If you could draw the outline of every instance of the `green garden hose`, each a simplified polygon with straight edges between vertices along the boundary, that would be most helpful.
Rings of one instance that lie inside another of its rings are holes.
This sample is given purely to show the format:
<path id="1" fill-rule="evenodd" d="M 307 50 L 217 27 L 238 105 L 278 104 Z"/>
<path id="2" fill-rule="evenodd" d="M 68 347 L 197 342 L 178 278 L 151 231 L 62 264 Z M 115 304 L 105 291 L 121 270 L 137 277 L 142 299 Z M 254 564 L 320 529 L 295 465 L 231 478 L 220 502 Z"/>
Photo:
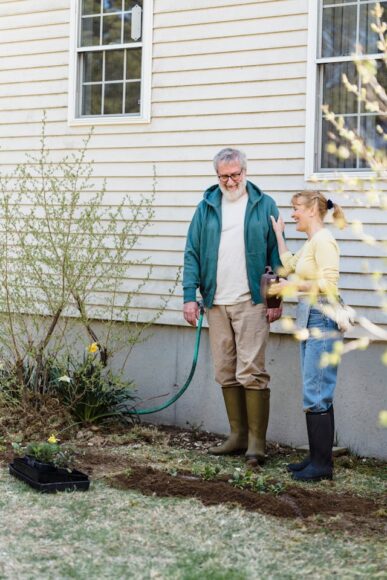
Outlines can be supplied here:
<path id="1" fill-rule="evenodd" d="M 193 360 L 191 369 L 188 377 L 185 383 L 177 393 L 163 404 L 155 407 L 137 410 L 132 410 L 128 411 L 129 414 L 142 415 L 148 414 L 155 413 L 164 409 L 168 407 L 178 400 L 186 390 L 190 384 L 194 375 L 196 368 L 198 357 L 201 333 L 203 321 L 204 311 L 204 307 L 202 303 L 199 303 L 200 313 L 196 333 L 196 337 Z"/>

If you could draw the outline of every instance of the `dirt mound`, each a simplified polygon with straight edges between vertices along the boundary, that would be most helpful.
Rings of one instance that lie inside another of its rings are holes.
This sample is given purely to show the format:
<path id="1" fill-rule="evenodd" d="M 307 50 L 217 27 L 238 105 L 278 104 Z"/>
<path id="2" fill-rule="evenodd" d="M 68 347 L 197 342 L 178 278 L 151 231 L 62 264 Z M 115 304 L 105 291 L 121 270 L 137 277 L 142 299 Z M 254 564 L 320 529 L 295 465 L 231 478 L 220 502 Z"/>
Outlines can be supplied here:
<path id="1" fill-rule="evenodd" d="M 376 503 L 375 501 L 346 494 L 336 494 L 295 487 L 290 488 L 281 494 L 259 493 L 235 487 L 224 480 L 204 480 L 189 474 L 172 475 L 149 467 L 132 465 L 126 472 L 113 475 L 107 479 L 109 484 L 120 489 L 134 489 L 146 495 L 157 495 L 163 497 L 196 498 L 206 505 L 227 504 L 281 518 L 300 518 L 300 520 L 309 520 L 310 526 L 317 519 L 316 524 L 333 529 L 352 531 L 373 532 L 382 533 L 387 531 L 387 521 L 385 517 L 387 502 Z"/>

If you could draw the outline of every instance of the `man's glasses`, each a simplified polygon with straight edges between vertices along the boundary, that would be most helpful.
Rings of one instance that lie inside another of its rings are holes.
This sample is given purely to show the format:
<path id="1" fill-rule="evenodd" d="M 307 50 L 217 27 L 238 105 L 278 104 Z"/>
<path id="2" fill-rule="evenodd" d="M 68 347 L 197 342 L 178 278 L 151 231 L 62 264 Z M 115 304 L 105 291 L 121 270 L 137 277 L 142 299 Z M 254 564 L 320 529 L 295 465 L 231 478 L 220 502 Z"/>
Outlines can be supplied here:
<path id="1" fill-rule="evenodd" d="M 218 173 L 218 177 L 221 182 L 226 183 L 230 178 L 235 182 L 237 182 L 241 176 L 242 172 L 243 174 L 243 169 L 238 173 L 234 173 L 227 175 L 219 175 Z"/>

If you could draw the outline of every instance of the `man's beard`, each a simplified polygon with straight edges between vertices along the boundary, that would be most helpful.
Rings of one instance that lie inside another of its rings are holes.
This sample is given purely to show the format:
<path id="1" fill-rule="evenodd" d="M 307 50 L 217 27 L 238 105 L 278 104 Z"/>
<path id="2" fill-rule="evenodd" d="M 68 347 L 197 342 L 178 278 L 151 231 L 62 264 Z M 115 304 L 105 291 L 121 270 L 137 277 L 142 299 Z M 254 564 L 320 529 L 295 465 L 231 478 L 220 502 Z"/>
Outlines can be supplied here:
<path id="1" fill-rule="evenodd" d="M 220 183 L 219 186 L 221 190 L 222 193 L 228 201 L 233 202 L 237 201 L 246 191 L 246 179 L 242 179 L 239 184 L 237 189 L 232 191 L 227 190 L 227 189 L 224 185 Z"/>

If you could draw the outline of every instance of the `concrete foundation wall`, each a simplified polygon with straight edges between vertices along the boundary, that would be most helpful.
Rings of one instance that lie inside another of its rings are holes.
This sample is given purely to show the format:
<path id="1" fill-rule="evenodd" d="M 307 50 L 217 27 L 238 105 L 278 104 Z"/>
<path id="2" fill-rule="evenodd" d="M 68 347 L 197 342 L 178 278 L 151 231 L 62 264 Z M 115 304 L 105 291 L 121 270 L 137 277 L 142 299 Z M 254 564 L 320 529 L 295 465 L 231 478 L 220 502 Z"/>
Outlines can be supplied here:
<path id="1" fill-rule="evenodd" d="M 380 344 L 372 344 L 367 351 L 356 351 L 345 356 L 340 367 L 335 402 L 337 444 L 348 447 L 352 452 L 365 456 L 387 458 L 387 430 L 378 426 L 378 416 L 381 409 L 387 409 L 387 392 L 386 367 L 380 362 L 384 347 Z M 159 405 L 169 397 L 153 398 L 167 393 L 171 396 L 183 385 L 190 371 L 194 347 L 195 331 L 187 327 L 153 326 L 151 337 L 147 341 L 135 347 L 128 361 L 127 374 L 138 385 L 138 396 L 144 400 L 144 407 Z M 307 444 L 307 437 L 304 416 L 302 410 L 298 352 L 298 346 L 292 337 L 272 333 L 267 353 L 267 367 L 271 375 L 271 411 L 268 435 L 269 440 L 291 445 Z M 214 381 L 212 363 L 207 329 L 203 329 L 197 370 L 189 388 L 176 403 L 164 411 L 142 417 L 146 421 L 183 426 L 199 426 L 203 429 L 223 434 L 228 433 L 228 424 L 220 388 Z"/>

